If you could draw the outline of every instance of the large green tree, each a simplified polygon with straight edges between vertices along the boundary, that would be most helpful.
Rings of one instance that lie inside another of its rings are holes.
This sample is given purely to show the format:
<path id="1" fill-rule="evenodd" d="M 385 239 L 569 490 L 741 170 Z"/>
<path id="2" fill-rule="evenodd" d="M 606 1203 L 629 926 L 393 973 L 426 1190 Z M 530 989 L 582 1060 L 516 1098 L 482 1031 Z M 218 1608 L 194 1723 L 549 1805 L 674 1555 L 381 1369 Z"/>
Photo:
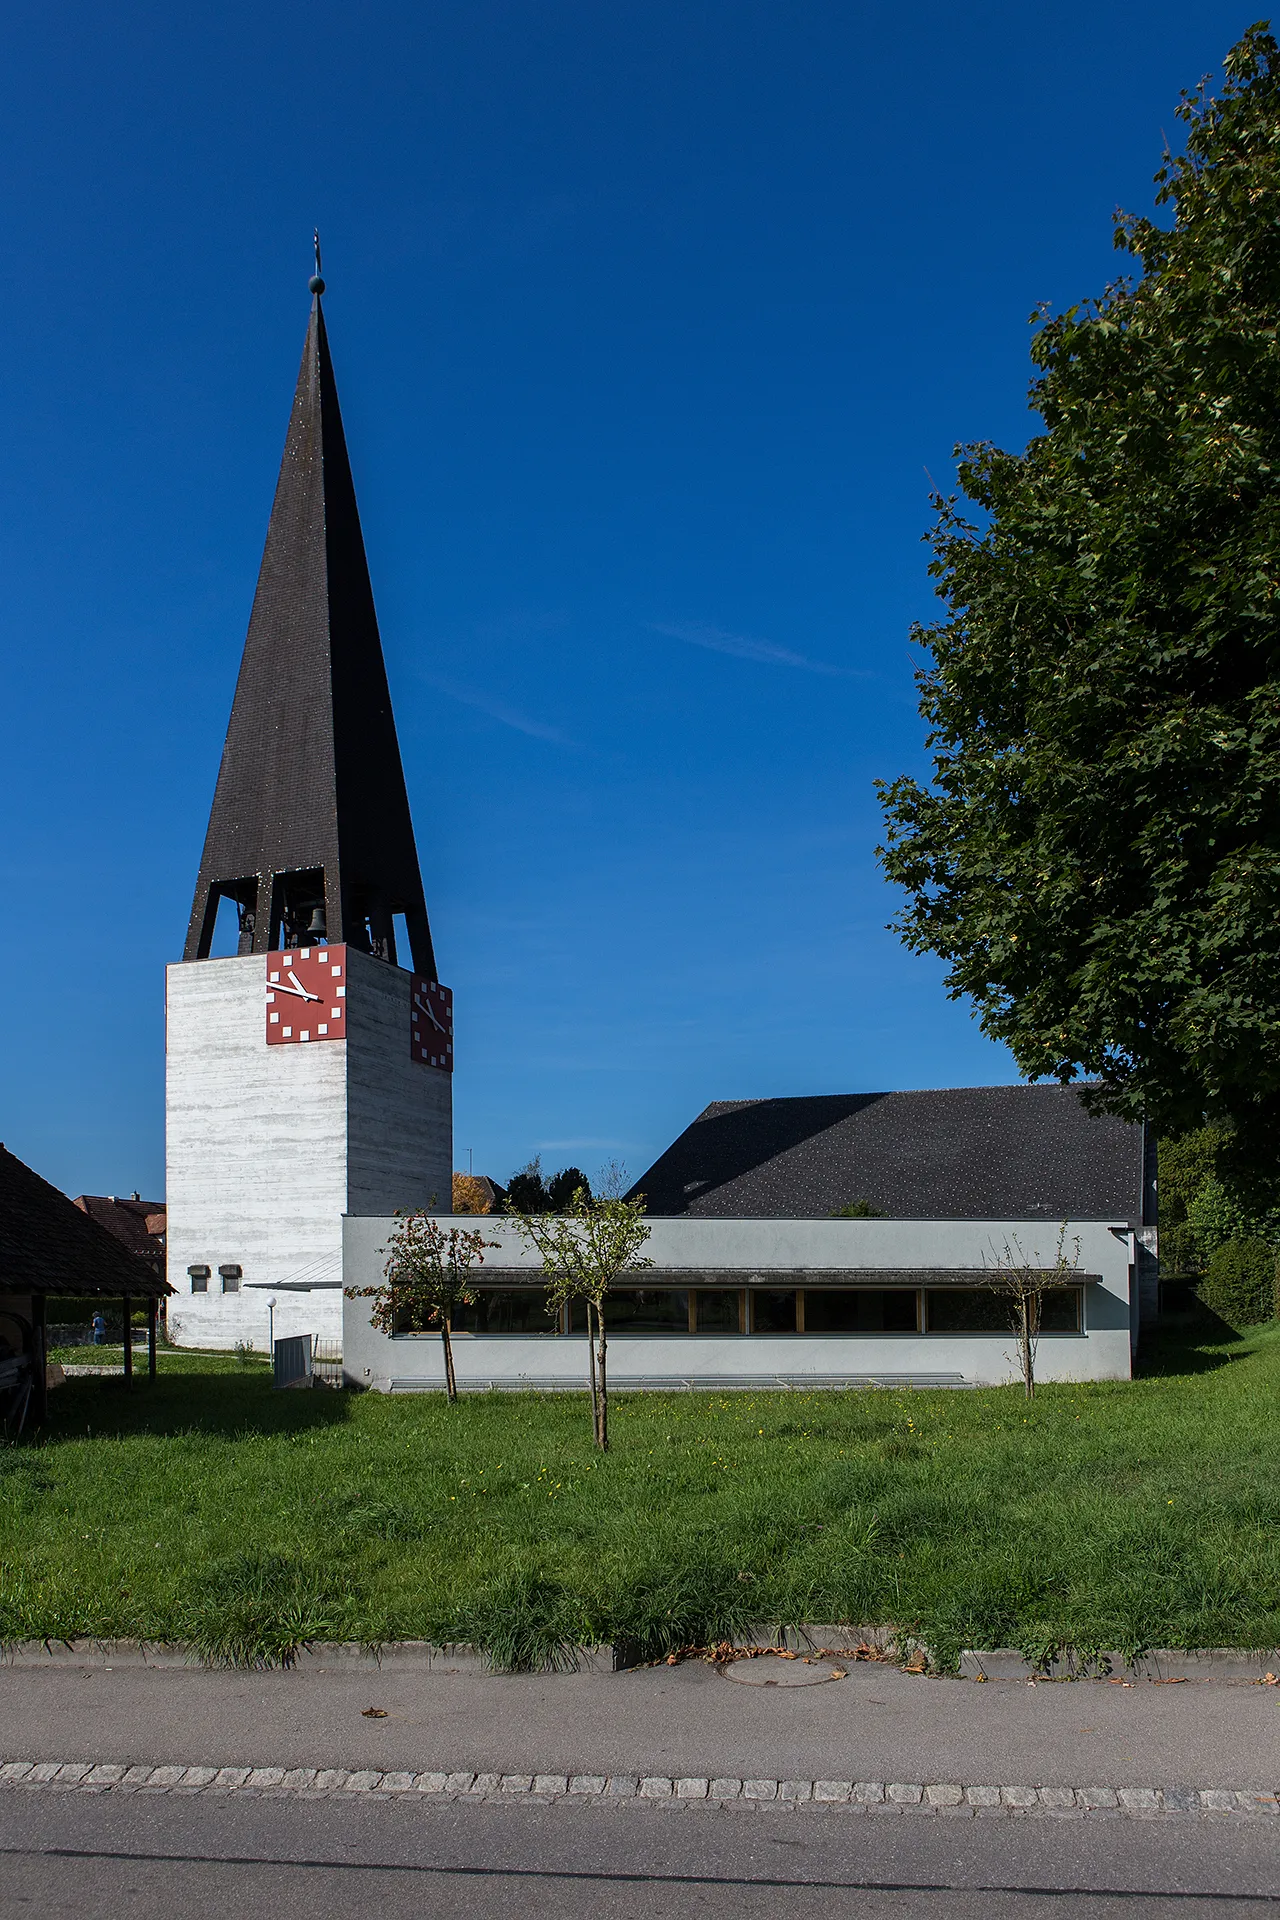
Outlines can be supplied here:
<path id="1" fill-rule="evenodd" d="M 1184 96 L 1185 149 L 1155 176 L 1171 225 L 1118 215 L 1114 239 L 1135 269 L 1095 301 L 1035 322 L 1031 400 L 1045 427 L 1019 455 L 982 444 L 959 449 L 962 498 L 938 499 L 932 568 L 947 616 L 915 633 L 931 657 L 918 682 L 935 765 L 930 786 L 905 777 L 882 789 L 888 827 L 883 866 L 910 896 L 897 925 L 910 947 L 945 958 L 951 995 L 971 998 L 987 1033 L 1007 1043 L 1027 1077 L 1097 1078 L 1093 1105 L 1181 1132 L 1211 1119 L 1227 1124 L 1244 1156 L 1274 1165 L 1280 1110 L 1280 47 L 1259 24 L 1229 54 L 1221 94 Z"/>

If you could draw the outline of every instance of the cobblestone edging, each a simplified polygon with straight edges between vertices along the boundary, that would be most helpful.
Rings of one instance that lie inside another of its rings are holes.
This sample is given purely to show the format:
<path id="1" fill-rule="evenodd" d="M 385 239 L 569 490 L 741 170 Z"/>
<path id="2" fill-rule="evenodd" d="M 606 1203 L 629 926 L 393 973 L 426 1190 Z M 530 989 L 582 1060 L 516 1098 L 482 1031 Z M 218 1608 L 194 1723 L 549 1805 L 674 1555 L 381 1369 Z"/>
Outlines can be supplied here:
<path id="1" fill-rule="evenodd" d="M 0 1786 L 18 1790 L 38 1788 L 99 1792 L 284 1794 L 314 1797 L 358 1795 L 425 1801 L 476 1801 L 531 1804 L 717 1806 L 791 1810 L 805 1804 L 841 1807 L 852 1813 L 892 1815 L 910 1813 L 957 1817 L 1054 1816 L 1058 1817 L 1192 1815 L 1277 1816 L 1280 1794 L 1236 1790 L 1100 1786 L 1052 1787 L 690 1777 L 389 1771 L 234 1766 L 132 1765 L 85 1762 L 12 1761 L 0 1766 Z"/>

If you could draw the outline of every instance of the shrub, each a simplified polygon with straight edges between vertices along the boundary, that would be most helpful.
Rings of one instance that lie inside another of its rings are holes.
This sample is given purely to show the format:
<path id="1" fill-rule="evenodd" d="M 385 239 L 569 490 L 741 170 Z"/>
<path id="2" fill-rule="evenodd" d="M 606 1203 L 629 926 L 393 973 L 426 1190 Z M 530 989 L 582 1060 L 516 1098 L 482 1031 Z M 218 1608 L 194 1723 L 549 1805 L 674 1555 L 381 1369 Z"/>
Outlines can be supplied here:
<path id="1" fill-rule="evenodd" d="M 1229 1325 L 1238 1328 L 1254 1325 L 1271 1317 L 1276 1307 L 1276 1252 L 1269 1242 L 1257 1236 L 1238 1236 L 1222 1242 L 1210 1255 L 1206 1274 L 1199 1288 L 1200 1300 Z"/>

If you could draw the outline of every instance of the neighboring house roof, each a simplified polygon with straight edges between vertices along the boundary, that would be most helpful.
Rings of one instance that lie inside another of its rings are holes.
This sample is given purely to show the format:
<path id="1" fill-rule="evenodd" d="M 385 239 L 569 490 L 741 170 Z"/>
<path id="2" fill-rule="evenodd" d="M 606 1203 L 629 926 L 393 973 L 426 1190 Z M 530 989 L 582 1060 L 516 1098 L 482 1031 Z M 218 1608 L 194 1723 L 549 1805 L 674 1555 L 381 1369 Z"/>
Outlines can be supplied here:
<path id="1" fill-rule="evenodd" d="M 172 1290 L 147 1261 L 128 1249 L 119 1238 L 0 1145 L 0 1293 L 35 1293 L 74 1296 L 168 1295 Z"/>
<path id="2" fill-rule="evenodd" d="M 128 1199 L 113 1195 L 79 1195 L 71 1203 L 87 1214 L 134 1252 L 147 1259 L 162 1272 L 165 1258 L 166 1209 L 164 1202 L 146 1201 L 136 1194 Z"/>
<path id="3" fill-rule="evenodd" d="M 1145 1177 L 1143 1126 L 1087 1114 L 1075 1089 L 1053 1085 L 1023 1085 L 719 1102 L 709 1105 L 634 1185 L 652 1215 L 822 1218 L 860 1200 L 891 1218 L 1086 1219 L 1140 1222 L 1155 1216 Z"/>

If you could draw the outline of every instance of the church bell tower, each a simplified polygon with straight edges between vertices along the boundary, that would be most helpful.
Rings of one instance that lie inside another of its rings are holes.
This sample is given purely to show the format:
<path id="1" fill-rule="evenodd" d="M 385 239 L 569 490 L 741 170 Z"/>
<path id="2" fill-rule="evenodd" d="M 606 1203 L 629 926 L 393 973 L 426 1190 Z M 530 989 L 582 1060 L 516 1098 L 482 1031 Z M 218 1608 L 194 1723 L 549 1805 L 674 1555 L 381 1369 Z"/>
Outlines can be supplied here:
<path id="1" fill-rule="evenodd" d="M 166 1097 L 170 1325 L 182 1344 L 225 1345 L 307 1330 L 335 1340 L 341 1332 L 341 1216 L 451 1203 L 452 995 L 440 985 L 322 306 L 318 240 L 312 310 L 181 963 L 167 968 Z"/>

